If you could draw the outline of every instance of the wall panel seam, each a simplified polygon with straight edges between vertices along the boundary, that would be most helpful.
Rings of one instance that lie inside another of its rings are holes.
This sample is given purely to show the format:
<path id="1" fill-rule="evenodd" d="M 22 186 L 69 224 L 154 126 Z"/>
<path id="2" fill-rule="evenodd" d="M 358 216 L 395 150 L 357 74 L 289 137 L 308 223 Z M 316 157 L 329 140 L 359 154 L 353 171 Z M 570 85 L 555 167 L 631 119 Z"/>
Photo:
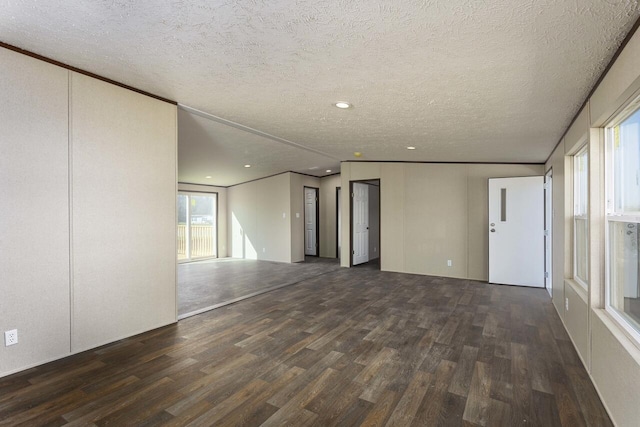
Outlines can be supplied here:
<path id="1" fill-rule="evenodd" d="M 72 128 L 73 124 L 72 109 L 72 82 L 73 76 L 71 71 L 67 70 L 68 78 L 67 97 L 67 113 L 68 123 L 67 127 L 68 145 L 68 198 L 69 242 L 69 352 L 73 353 L 74 310 L 74 269 L 73 232 L 73 141 Z"/>

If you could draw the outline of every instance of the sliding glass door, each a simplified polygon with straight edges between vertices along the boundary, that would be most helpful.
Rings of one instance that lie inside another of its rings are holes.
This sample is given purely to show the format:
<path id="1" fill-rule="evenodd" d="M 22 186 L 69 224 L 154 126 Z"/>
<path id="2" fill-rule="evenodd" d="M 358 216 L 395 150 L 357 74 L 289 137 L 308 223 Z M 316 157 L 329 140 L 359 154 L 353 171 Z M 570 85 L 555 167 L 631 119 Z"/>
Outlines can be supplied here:
<path id="1" fill-rule="evenodd" d="M 179 261 L 188 261 L 198 259 L 217 257 L 217 193 L 197 193 L 179 192 L 177 202 L 178 215 L 177 238 L 177 256 Z"/>

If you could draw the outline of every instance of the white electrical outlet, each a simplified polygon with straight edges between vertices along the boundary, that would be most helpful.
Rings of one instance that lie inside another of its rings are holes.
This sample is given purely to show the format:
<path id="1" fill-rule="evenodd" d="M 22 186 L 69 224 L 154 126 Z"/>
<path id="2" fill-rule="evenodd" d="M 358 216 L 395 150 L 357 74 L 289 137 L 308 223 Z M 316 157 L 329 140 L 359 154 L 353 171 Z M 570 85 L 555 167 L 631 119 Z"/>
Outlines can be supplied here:
<path id="1" fill-rule="evenodd" d="M 266 248 L 262 248 L 262 252 L 265 253 L 266 253 Z"/>
<path id="2" fill-rule="evenodd" d="M 569 299 L 567 298 L 565 298 L 565 308 L 567 312 L 569 309 Z"/>
<path id="3" fill-rule="evenodd" d="M 12 329 L 14 330 L 5 331 L 5 345 L 6 347 L 17 344 L 18 342 L 18 333 L 17 329 Z"/>
<path id="4" fill-rule="evenodd" d="M 452 260 L 447 260 L 447 266 L 450 267 L 452 266 Z"/>

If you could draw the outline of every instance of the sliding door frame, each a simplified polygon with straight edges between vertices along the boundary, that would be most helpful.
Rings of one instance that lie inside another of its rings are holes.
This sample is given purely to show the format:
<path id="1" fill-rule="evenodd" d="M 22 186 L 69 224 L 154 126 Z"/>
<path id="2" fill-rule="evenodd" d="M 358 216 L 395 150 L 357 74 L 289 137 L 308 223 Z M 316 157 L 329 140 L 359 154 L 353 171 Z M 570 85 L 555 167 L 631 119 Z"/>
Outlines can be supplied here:
<path id="1" fill-rule="evenodd" d="M 176 197 L 176 210 L 178 209 L 177 202 L 178 195 L 184 195 L 188 196 L 193 195 L 204 195 L 215 196 L 215 216 L 214 220 L 215 242 L 214 241 L 215 249 L 215 256 L 201 257 L 194 259 L 191 257 L 181 260 L 177 260 L 177 243 L 176 246 L 176 259 L 178 263 L 186 263 L 210 259 L 215 259 L 219 257 L 219 196 L 218 192 L 192 191 L 182 190 L 178 190 Z M 190 229 L 191 226 L 190 221 L 190 206 L 188 206 L 187 227 L 189 229 L 187 243 L 188 250 L 187 251 L 190 256 L 190 241 L 191 236 Z M 176 212 L 176 237 L 177 239 L 178 213 Z"/>

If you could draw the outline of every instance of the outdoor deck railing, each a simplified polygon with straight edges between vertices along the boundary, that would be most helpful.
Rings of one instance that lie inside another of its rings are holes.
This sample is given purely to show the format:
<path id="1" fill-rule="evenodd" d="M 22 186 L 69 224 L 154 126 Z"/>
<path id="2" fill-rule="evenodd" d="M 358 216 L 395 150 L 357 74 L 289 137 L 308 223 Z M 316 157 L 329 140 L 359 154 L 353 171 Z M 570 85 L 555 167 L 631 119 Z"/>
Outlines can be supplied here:
<path id="1" fill-rule="evenodd" d="M 214 256 L 215 252 L 214 225 L 191 225 L 190 247 L 191 253 L 191 258 Z M 177 228 L 177 249 L 178 259 L 185 259 L 187 256 L 187 229 L 185 224 L 179 224 Z"/>

